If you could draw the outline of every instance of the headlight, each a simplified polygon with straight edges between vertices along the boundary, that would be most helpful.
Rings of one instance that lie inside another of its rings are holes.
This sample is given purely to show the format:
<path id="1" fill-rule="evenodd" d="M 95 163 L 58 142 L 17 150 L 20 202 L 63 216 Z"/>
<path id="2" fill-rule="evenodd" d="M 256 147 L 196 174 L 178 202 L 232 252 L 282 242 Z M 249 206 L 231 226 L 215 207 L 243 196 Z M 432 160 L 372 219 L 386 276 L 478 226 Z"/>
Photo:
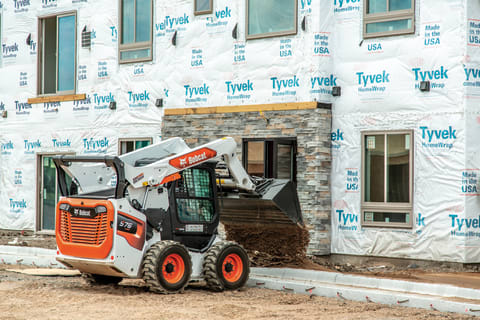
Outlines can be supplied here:
<path id="1" fill-rule="evenodd" d="M 71 207 L 69 204 L 65 203 L 61 203 L 59 207 L 59 209 L 65 211 L 69 211 Z"/>
<path id="2" fill-rule="evenodd" d="M 99 206 L 95 207 L 95 210 L 96 214 L 106 213 L 107 212 L 107 208 L 104 206 Z"/>

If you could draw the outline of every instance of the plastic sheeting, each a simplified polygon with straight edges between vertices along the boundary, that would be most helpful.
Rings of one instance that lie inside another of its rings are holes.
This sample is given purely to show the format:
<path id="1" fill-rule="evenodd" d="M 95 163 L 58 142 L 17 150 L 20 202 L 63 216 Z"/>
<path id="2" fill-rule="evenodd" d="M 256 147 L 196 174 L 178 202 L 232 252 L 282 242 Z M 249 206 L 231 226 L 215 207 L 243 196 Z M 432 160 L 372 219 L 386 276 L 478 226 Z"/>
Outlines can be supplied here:
<path id="1" fill-rule="evenodd" d="M 2 66 L 0 70 L 0 110 L 8 110 L 8 118 L 0 118 L 0 229 L 34 229 L 37 221 L 37 155 L 45 153 L 118 154 L 118 139 L 152 137 L 154 142 L 160 138 L 163 109 L 155 106 L 156 99 L 163 99 L 163 108 L 197 107 L 257 104 L 294 101 L 331 100 L 331 87 L 337 80 L 332 73 L 331 32 L 333 18 L 328 7 L 320 9 L 320 0 L 298 0 L 298 35 L 245 41 L 245 1 L 215 0 L 213 14 L 194 16 L 193 0 L 154 1 L 153 36 L 153 61 L 144 63 L 118 64 L 117 53 L 119 40 L 118 1 L 102 0 L 0 0 L 2 19 Z M 82 101 L 49 103 L 29 105 L 26 100 L 36 96 L 37 84 L 38 18 L 72 12 L 77 16 L 76 93 L 86 93 L 87 98 Z M 92 45 L 90 49 L 81 47 L 81 33 L 84 28 L 91 33 Z M 107 107 L 111 101 L 116 101 L 117 109 L 112 111 Z M 307 31 L 301 31 L 300 25 L 305 16 Z M 232 31 L 238 23 L 236 40 L 232 36 Z M 176 31 L 176 45 L 172 45 L 172 38 Z"/>
<path id="2" fill-rule="evenodd" d="M 161 138 L 161 128 L 162 110 L 154 105 L 156 99 L 164 97 L 164 88 L 153 81 L 154 77 L 151 68 L 152 64 L 134 64 L 119 66 L 117 59 L 117 6 L 110 1 L 60 0 L 30 1 L 1 0 L 0 4 L 2 17 L 2 65 L 0 69 L 0 109 L 8 112 L 7 118 L 0 118 L 0 228 L 19 230 L 36 228 L 41 199 L 37 197 L 41 187 L 38 180 L 39 168 L 39 154 L 49 155 L 61 153 L 88 154 L 93 155 L 118 154 L 120 138 L 151 138 L 154 142 Z M 76 33 L 77 39 L 76 62 L 77 93 L 85 93 L 87 98 L 81 101 L 75 101 L 28 104 L 26 99 L 36 97 L 37 79 L 37 58 L 38 46 L 37 19 L 44 16 L 75 11 L 77 15 Z M 92 31 L 92 48 L 81 48 L 81 32 L 85 26 Z M 109 101 L 117 101 L 117 110 L 109 110 Z M 133 100 L 134 93 L 138 97 L 143 93 L 147 98 L 141 101 Z M 27 38 L 32 40 L 28 45 Z"/>
<path id="3" fill-rule="evenodd" d="M 480 261 L 480 228 L 478 180 L 480 175 L 479 136 L 478 98 L 480 93 L 477 81 L 479 57 L 477 34 L 480 5 L 474 1 L 441 1 L 423 0 L 416 1 L 415 34 L 385 38 L 362 40 L 362 3 L 350 1 L 349 10 L 335 13 L 334 70 L 342 89 L 342 96 L 334 102 L 332 137 L 332 252 L 337 253 L 472 263 Z M 364 227 L 361 223 L 362 155 L 361 132 L 386 130 L 411 130 L 413 134 L 413 202 L 412 228 Z M 418 87 L 421 80 L 430 80 L 431 92 L 421 92 Z M 372 82 L 368 75 L 380 75 Z"/>

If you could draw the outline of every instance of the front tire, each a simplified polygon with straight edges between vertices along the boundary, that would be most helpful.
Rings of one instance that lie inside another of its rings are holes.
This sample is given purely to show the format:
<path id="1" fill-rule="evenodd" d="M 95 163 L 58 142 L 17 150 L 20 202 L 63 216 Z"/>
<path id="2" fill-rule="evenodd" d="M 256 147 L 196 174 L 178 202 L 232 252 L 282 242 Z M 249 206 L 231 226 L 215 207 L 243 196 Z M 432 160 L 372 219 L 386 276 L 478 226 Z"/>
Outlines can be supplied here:
<path id="1" fill-rule="evenodd" d="M 243 287 L 247 281 L 249 276 L 249 260 L 246 251 L 239 245 L 234 242 L 228 241 L 221 241 L 210 248 L 205 256 L 203 266 L 203 274 L 208 288 L 215 291 L 234 290 Z"/>
<path id="2" fill-rule="evenodd" d="M 182 291 L 189 282 L 192 270 L 192 264 L 188 249 L 180 243 L 173 241 L 160 241 L 151 246 L 144 259 L 143 266 L 143 278 L 150 290 L 159 293 L 173 293 Z"/>

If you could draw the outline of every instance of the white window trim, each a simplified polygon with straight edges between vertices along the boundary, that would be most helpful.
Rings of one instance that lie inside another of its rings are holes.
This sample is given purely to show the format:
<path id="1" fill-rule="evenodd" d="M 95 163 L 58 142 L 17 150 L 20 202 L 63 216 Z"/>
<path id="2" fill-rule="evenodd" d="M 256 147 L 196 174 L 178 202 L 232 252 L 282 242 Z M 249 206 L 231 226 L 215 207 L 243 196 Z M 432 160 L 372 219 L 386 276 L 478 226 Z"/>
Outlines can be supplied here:
<path id="1" fill-rule="evenodd" d="M 43 221 L 43 211 L 42 202 L 43 186 L 42 165 L 43 165 L 42 161 L 44 156 L 70 155 L 75 155 L 75 153 L 70 151 L 64 152 L 46 152 L 36 153 L 36 195 L 37 193 L 36 200 L 36 222 L 35 233 L 40 234 L 44 234 L 51 235 L 55 234 L 55 230 L 42 229 Z M 56 188 L 56 192 L 60 192 L 60 190 Z"/>
<path id="2" fill-rule="evenodd" d="M 368 14 L 368 0 L 365 0 L 363 7 L 363 38 L 365 39 L 400 35 L 407 34 L 411 34 L 415 32 L 415 0 L 411 0 L 411 9 L 403 10 L 389 11 L 389 1 L 385 0 L 387 5 L 387 12 Z M 367 24 L 379 22 L 385 22 L 390 21 L 403 20 L 404 19 L 411 19 L 412 23 L 411 28 L 407 29 L 373 33 L 367 33 Z"/>
<path id="3" fill-rule="evenodd" d="M 118 58 L 119 64 L 124 64 L 140 62 L 153 61 L 153 34 L 154 12 L 153 14 L 154 6 L 154 1 L 150 0 L 151 9 L 150 10 L 151 14 L 150 15 L 150 40 L 142 42 L 136 42 L 129 44 L 122 44 L 122 30 L 123 20 L 122 13 L 123 1 L 119 0 L 119 4 L 118 31 Z M 150 49 L 150 55 L 144 58 L 130 59 L 121 60 L 121 53 L 124 52 L 139 50 L 143 49 Z M 134 23 L 134 36 L 135 32 L 136 23 Z M 136 6 L 136 1 L 134 1 L 134 6 Z"/>
<path id="4" fill-rule="evenodd" d="M 213 13 L 213 0 L 209 0 L 210 5 L 210 9 L 209 10 L 199 11 L 197 9 L 197 0 L 193 0 L 194 2 L 194 14 L 195 16 L 198 15 L 210 14 Z"/>
<path id="5" fill-rule="evenodd" d="M 77 61 L 78 50 L 77 39 L 77 32 L 78 22 L 77 11 L 68 11 L 54 14 L 46 15 L 38 17 L 38 28 L 37 51 L 37 96 L 41 97 L 52 96 L 58 96 L 75 94 L 77 85 Z M 57 91 L 58 85 L 58 17 L 69 16 L 74 14 L 75 18 L 75 37 L 74 41 L 75 45 L 75 57 L 74 80 L 74 89 L 66 91 Z M 43 50 L 44 43 L 43 39 L 44 33 L 43 27 L 42 20 L 54 17 L 57 19 L 56 39 L 57 43 L 56 66 L 56 70 L 55 93 L 43 93 L 43 84 L 44 64 L 40 62 L 42 62 L 42 57 L 44 54 L 44 48 Z"/>
<path id="6" fill-rule="evenodd" d="M 401 228 L 413 228 L 413 176 L 414 167 L 413 163 L 414 157 L 414 141 L 413 130 L 393 130 L 391 131 L 369 131 L 361 132 L 361 145 L 362 149 L 361 170 L 361 223 L 362 227 L 378 227 Z M 386 193 L 387 183 L 386 185 L 387 177 L 386 173 L 387 171 L 387 136 L 393 134 L 410 134 L 409 170 L 409 203 L 386 203 L 386 194 L 384 197 L 384 202 L 365 202 L 365 189 L 364 182 L 366 181 L 365 174 L 365 137 L 372 135 L 385 135 L 384 178 L 384 192 Z M 364 216 L 366 212 L 391 212 L 410 213 L 409 221 L 405 223 L 378 222 L 365 221 Z"/>
<path id="7" fill-rule="evenodd" d="M 151 137 L 136 137 L 132 138 L 128 137 L 130 138 L 119 138 L 118 141 L 118 155 L 122 155 L 121 150 L 122 142 L 128 142 L 145 141 L 150 141 L 150 145 L 153 144 L 153 138 Z M 135 149 L 132 151 L 134 151 L 139 149 Z"/>
<path id="8" fill-rule="evenodd" d="M 298 0 L 294 0 L 295 4 L 294 5 L 295 10 L 294 15 L 294 19 L 295 25 L 293 30 L 290 30 L 278 32 L 263 33 L 261 34 L 249 35 L 249 1 L 251 0 L 246 0 L 246 10 L 245 17 L 246 17 L 245 24 L 245 32 L 246 40 L 251 40 L 258 39 L 275 37 L 292 35 L 296 35 L 298 31 Z"/>

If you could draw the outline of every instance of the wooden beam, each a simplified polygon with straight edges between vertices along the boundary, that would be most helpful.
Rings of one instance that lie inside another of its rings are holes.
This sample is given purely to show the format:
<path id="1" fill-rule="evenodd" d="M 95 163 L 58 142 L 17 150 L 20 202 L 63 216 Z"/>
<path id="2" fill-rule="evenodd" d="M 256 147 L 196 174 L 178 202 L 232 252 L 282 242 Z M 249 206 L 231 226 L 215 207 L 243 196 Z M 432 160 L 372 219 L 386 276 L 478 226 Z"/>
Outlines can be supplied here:
<path id="1" fill-rule="evenodd" d="M 229 106 L 211 107 L 182 108 L 165 109 L 163 114 L 167 116 L 174 115 L 184 115 L 207 114 L 229 113 L 252 112 L 278 111 L 295 110 L 316 109 L 318 106 L 318 102 L 294 102 L 292 103 L 282 103 L 272 104 L 252 105 Z"/>
<path id="2" fill-rule="evenodd" d="M 30 104 L 34 104 L 52 102 L 60 102 L 69 101 L 82 100 L 86 99 L 86 94 L 69 94 L 71 95 L 66 95 L 48 96 L 40 97 L 30 98 L 26 101 Z"/>

